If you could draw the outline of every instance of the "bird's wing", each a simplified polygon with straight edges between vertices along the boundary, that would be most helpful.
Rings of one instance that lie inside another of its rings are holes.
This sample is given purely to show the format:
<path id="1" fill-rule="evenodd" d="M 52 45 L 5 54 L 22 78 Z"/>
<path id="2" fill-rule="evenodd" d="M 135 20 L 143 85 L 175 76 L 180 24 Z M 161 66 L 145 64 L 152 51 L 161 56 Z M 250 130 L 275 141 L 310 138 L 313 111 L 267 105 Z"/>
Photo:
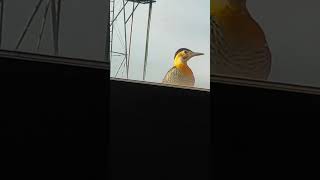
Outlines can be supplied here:
<path id="1" fill-rule="evenodd" d="M 243 42 L 243 47 L 236 46 L 226 39 L 221 27 L 219 25 L 215 20 L 214 17 L 211 17 L 211 48 L 210 46 L 212 62 L 211 63 L 211 72 L 214 74 L 233 76 L 258 79 L 267 79 L 271 69 L 271 54 L 267 42 L 263 46 L 254 45 L 256 46 L 248 47 L 244 48 L 246 44 L 250 43 L 250 41 L 246 42 Z M 261 34 L 257 39 L 265 39 L 264 34 Z"/>
<path id="2" fill-rule="evenodd" d="M 177 68 L 173 67 L 166 73 L 166 74 L 162 82 L 163 83 L 171 83 L 174 79 L 172 78 L 177 77 L 180 75 L 180 72 Z"/>
<path id="3" fill-rule="evenodd" d="M 180 70 L 175 67 L 173 67 L 168 71 L 163 80 L 162 83 L 168 84 L 172 84 L 186 86 L 194 86 L 194 84 L 195 82 L 193 77 L 191 77 L 187 76 L 180 71 Z"/>

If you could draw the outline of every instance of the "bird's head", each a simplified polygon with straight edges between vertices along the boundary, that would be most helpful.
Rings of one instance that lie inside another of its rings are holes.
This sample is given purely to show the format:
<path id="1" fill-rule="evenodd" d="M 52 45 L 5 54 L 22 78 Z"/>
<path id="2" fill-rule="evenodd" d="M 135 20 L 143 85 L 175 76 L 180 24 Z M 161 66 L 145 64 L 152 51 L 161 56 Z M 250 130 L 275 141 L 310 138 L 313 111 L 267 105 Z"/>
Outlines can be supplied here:
<path id="1" fill-rule="evenodd" d="M 204 55 L 203 53 L 195 52 L 192 51 L 186 48 L 180 48 L 175 54 L 174 60 L 174 64 L 176 65 L 181 64 L 187 64 L 188 61 L 192 58 L 196 56 Z"/>
<path id="2" fill-rule="evenodd" d="M 219 15 L 223 14 L 226 9 L 226 8 L 230 11 L 234 13 L 238 13 L 238 12 L 246 9 L 246 0 L 211 0 L 211 16 Z"/>

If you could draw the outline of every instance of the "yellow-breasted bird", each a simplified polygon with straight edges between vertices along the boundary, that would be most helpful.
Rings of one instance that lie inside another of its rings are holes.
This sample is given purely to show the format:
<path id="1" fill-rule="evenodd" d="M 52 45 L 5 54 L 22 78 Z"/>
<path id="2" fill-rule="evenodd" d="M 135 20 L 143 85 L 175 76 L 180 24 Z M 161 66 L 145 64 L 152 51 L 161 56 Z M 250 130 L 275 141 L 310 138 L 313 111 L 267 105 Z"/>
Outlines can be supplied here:
<path id="1" fill-rule="evenodd" d="M 174 60 L 174 66 L 168 71 L 163 80 L 162 83 L 169 84 L 184 86 L 194 86 L 195 83 L 195 79 L 193 73 L 191 69 L 187 64 L 190 59 L 196 56 L 204 55 L 203 53 L 195 52 L 192 51 L 186 48 L 181 48 L 175 53 Z"/>
<path id="2" fill-rule="evenodd" d="M 252 17 L 247 8 L 246 4 L 246 0 L 211 0 L 211 57 L 211 73 L 218 75 L 232 76 L 253 79 L 267 79 L 271 70 L 271 54 L 263 30 Z"/>

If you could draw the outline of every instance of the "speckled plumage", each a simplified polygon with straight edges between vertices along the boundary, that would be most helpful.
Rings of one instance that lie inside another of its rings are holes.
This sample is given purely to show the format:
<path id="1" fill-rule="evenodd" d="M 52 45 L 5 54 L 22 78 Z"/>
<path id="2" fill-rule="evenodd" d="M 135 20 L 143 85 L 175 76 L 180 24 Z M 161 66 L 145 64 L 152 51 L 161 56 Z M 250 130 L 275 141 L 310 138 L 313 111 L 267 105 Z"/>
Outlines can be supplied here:
<path id="1" fill-rule="evenodd" d="M 169 84 L 184 86 L 194 86 L 195 80 L 195 79 L 192 73 L 192 75 L 187 75 L 182 72 L 182 71 L 175 67 L 172 67 L 167 73 L 164 78 L 162 82 L 162 83 Z"/>
<path id="2" fill-rule="evenodd" d="M 220 24 L 216 21 L 214 16 L 211 16 L 211 63 L 211 72 L 217 75 L 232 76 L 244 78 L 255 79 L 267 79 L 270 73 L 271 69 L 271 54 L 264 36 L 263 32 L 257 24 L 248 16 L 248 20 L 243 22 L 243 24 L 239 24 L 240 28 L 234 24 L 234 29 L 231 29 L 233 21 L 233 17 L 231 16 L 228 18 L 229 22 L 224 21 Z M 239 36 L 239 40 L 241 35 L 235 36 L 230 36 L 236 34 L 240 30 L 246 37 L 243 41 L 237 40 L 239 41 L 233 39 Z M 256 31 L 256 34 L 249 34 L 253 31 Z M 236 14 L 234 19 L 240 18 Z"/>

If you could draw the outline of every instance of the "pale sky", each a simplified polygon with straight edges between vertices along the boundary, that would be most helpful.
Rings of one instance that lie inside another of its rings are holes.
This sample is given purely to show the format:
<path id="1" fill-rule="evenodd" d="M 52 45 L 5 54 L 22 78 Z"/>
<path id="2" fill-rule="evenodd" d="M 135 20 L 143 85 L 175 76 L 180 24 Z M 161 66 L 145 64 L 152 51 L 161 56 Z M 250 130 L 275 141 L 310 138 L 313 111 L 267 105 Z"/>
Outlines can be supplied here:
<path id="1" fill-rule="evenodd" d="M 210 89 L 210 4 L 210 0 L 158 0 L 153 6 L 149 44 L 149 52 L 146 81 L 157 82 L 161 82 L 166 73 L 172 66 L 175 52 L 180 48 L 187 48 L 191 50 L 204 53 L 206 55 L 193 58 L 189 61 L 189 65 L 195 76 L 196 82 L 195 87 Z M 143 71 L 144 53 L 147 27 L 148 5 L 140 5 L 137 9 L 134 15 L 134 20 L 132 44 L 129 79 L 142 80 Z M 113 57 L 111 64 L 111 76 L 115 75 L 120 63 L 123 58 L 117 57 Z M 118 36 L 115 34 L 114 39 L 115 43 L 113 51 L 120 51 L 124 49 L 120 45 Z M 123 32 L 123 16 L 119 16 L 120 20 L 116 25 L 119 31 Z M 116 0 L 116 7 L 122 6 L 122 1 Z M 122 74 L 122 69 L 116 77 L 125 77 L 125 73 Z M 126 8 L 127 14 L 132 8 L 132 3 Z M 130 22 L 127 26 L 129 33 Z M 124 40 L 124 33 L 120 35 Z"/>

